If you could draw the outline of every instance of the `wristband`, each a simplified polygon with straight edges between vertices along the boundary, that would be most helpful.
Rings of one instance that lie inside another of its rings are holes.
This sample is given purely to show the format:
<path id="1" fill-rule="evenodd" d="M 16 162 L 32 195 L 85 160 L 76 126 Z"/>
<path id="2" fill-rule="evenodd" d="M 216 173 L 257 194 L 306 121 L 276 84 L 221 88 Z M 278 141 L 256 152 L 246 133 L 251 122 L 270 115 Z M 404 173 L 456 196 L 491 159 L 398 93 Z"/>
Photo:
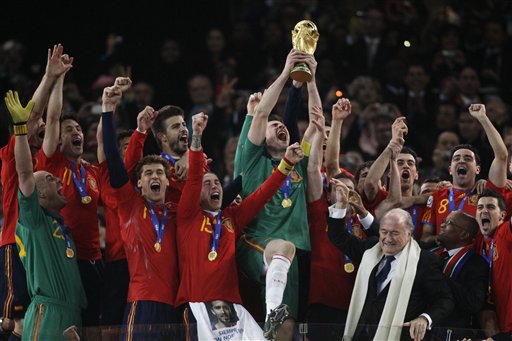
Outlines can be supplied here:
<path id="1" fill-rule="evenodd" d="M 305 157 L 309 157 L 311 149 L 311 143 L 303 139 L 301 142 L 301 147 L 303 151 Z"/>
<path id="2" fill-rule="evenodd" d="M 27 126 L 27 122 L 21 122 L 13 125 L 14 134 L 17 136 L 20 135 L 27 135 L 28 131 Z"/>
<path id="3" fill-rule="evenodd" d="M 277 168 L 282 174 L 287 175 L 293 170 L 294 166 L 292 163 L 285 158 L 283 158 L 280 162 Z"/>

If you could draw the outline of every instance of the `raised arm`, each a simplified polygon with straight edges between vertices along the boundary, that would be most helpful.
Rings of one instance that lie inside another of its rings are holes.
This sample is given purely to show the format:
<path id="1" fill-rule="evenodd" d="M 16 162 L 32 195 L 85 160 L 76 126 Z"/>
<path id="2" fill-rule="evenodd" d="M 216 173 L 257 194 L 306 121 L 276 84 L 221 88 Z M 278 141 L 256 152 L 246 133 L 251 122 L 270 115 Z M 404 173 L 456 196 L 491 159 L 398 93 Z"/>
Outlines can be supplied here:
<path id="1" fill-rule="evenodd" d="M 292 49 L 288 55 L 283 69 L 281 73 L 273 83 L 264 92 L 260 102 L 255 109 L 253 121 L 249 129 L 248 138 L 250 142 L 256 145 L 261 145 L 265 139 L 268 117 L 276 104 L 280 94 L 289 77 L 290 72 L 293 66 L 296 62 L 305 61 L 306 54 L 294 49 Z"/>
<path id="2" fill-rule="evenodd" d="M 403 138 L 407 133 L 407 127 L 405 123 L 405 117 L 397 117 L 392 126 L 392 138 L 388 145 L 375 161 L 370 168 L 367 176 L 364 182 L 364 193 L 368 202 L 373 202 L 379 190 L 379 181 L 383 176 L 393 152 L 393 148 L 397 148 L 398 138 Z"/>
<path id="3" fill-rule="evenodd" d="M 122 159 L 117 145 L 116 132 L 114 121 L 114 111 L 122 96 L 122 92 L 120 88 L 114 86 L 104 88 L 102 99 L 102 117 L 103 125 L 102 129 L 103 137 L 103 145 L 109 173 L 109 177 L 110 183 L 113 188 L 120 188 L 129 181 L 128 173 Z"/>
<path id="4" fill-rule="evenodd" d="M 300 142 L 300 135 L 298 127 L 297 116 L 301 107 L 302 102 L 301 97 L 301 91 L 303 83 L 293 80 L 292 84 L 289 86 L 288 95 L 284 110 L 283 119 L 284 123 L 288 130 L 290 135 L 290 143 Z"/>
<path id="5" fill-rule="evenodd" d="M 340 173 L 339 157 L 342 126 L 343 122 L 351 113 L 351 109 L 352 109 L 350 101 L 346 98 L 340 98 L 332 107 L 332 115 L 331 130 L 329 135 L 325 153 L 325 166 L 328 179 L 330 179 Z"/>
<path id="6" fill-rule="evenodd" d="M 99 121 L 96 134 L 97 144 L 97 155 L 98 163 L 105 161 L 105 155 L 103 145 L 103 136 L 102 119 L 101 116 Z M 123 94 L 131 87 L 132 83 L 131 79 L 128 77 L 117 77 L 115 81 L 114 86 L 120 89 Z"/>
<path id="7" fill-rule="evenodd" d="M 13 92 L 9 89 L 4 100 L 12 119 L 14 126 L 14 132 L 16 136 L 15 148 L 14 149 L 16 165 L 16 170 L 18 175 L 19 187 L 24 196 L 30 196 L 33 192 L 35 188 L 35 181 L 33 173 L 33 169 L 32 158 L 27 136 L 27 122 L 35 102 L 31 100 L 26 107 L 22 107 L 17 92 Z"/>
<path id="8" fill-rule="evenodd" d="M 44 153 L 47 157 L 51 157 L 54 153 L 58 145 L 60 128 L 60 119 L 63 103 L 63 87 L 65 74 L 70 70 L 72 66 L 73 58 L 66 54 L 62 54 L 62 48 L 59 55 L 59 62 L 56 68 L 58 68 L 62 71 L 58 76 L 52 89 L 49 97 L 47 114 L 45 135 L 42 148 Z"/>
<path id="9" fill-rule="evenodd" d="M 494 126 L 486 114 L 485 104 L 471 104 L 468 109 L 471 115 L 477 119 L 483 128 L 494 153 L 494 158 L 491 164 L 488 175 L 489 180 L 496 186 L 501 188 L 505 186 L 507 178 L 506 179 L 507 171 L 507 157 L 508 155 L 507 148 L 500 134 Z"/>
<path id="10" fill-rule="evenodd" d="M 397 148 L 393 150 L 392 155 L 390 159 L 390 179 L 388 197 L 381 202 L 375 209 L 375 215 L 376 219 L 380 220 L 389 210 L 395 208 L 399 206 L 402 200 L 401 184 L 399 172 L 396 159 L 400 150 L 403 145 L 403 139 L 398 139 L 400 144 Z"/>
<path id="11" fill-rule="evenodd" d="M 312 122 L 315 118 L 314 117 L 314 107 L 322 107 L 322 104 L 316 82 L 316 75 L 317 63 L 313 55 L 307 55 L 306 62 L 310 67 L 312 75 L 311 81 L 307 82 L 308 98 L 308 106 L 309 120 L 309 124 L 305 132 L 302 140 L 311 143 L 313 137 L 311 136 L 314 134 L 315 128 L 312 124 Z"/>
<path id="12" fill-rule="evenodd" d="M 28 133 L 30 138 L 30 134 L 37 132 L 39 121 L 43 116 L 44 110 L 48 102 L 51 91 L 56 81 L 61 75 L 66 73 L 72 66 L 72 57 L 69 63 L 64 63 L 61 59 L 63 51 L 63 46 L 59 43 L 58 45 L 54 45 L 53 50 L 48 48 L 46 69 L 42 79 L 33 95 L 32 99 L 35 103 L 31 114 L 27 123 Z"/>
<path id="13" fill-rule="evenodd" d="M 312 152 L 307 167 L 308 180 L 307 193 L 307 202 L 313 202 L 319 199 L 323 192 L 323 181 L 321 172 L 322 160 L 322 147 L 325 136 L 325 120 L 322 109 L 321 107 L 313 107 L 314 113 L 314 118 L 312 122 L 315 128 L 315 134 L 314 132 L 311 148 Z"/>

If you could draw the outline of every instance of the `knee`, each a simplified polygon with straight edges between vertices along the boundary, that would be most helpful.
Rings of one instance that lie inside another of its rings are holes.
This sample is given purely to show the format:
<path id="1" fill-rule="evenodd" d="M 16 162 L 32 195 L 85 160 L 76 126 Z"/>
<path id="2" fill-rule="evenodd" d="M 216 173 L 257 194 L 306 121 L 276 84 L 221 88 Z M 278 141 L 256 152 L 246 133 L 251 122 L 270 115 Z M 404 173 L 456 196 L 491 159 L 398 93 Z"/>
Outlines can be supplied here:
<path id="1" fill-rule="evenodd" d="M 268 262 L 270 262 L 273 256 L 277 254 L 287 257 L 291 262 L 295 256 L 296 248 L 292 242 L 280 239 L 272 240 L 267 246 L 265 250 L 266 257 Z"/>

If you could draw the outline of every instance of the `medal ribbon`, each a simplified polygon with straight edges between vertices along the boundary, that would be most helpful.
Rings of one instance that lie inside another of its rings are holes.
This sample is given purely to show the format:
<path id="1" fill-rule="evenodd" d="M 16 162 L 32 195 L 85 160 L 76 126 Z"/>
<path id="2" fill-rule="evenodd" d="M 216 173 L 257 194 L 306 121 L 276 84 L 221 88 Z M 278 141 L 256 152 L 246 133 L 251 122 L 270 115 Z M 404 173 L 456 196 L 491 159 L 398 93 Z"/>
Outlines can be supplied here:
<path id="1" fill-rule="evenodd" d="M 291 176 L 292 175 L 288 174 L 285 181 L 281 187 L 280 190 L 282 193 L 285 199 L 288 199 L 290 195 L 291 191 Z M 279 163 L 276 161 L 272 160 L 272 162 L 275 170 L 276 169 L 277 169 Z"/>
<path id="2" fill-rule="evenodd" d="M 491 284 L 492 273 L 493 259 L 494 241 L 495 240 L 491 239 L 490 249 L 489 251 L 489 255 L 487 254 L 486 249 L 486 245 L 485 240 L 482 247 L 482 257 L 488 262 L 489 266 L 489 281 L 488 285 L 489 289 L 490 292 Z"/>
<path id="3" fill-rule="evenodd" d="M 450 258 L 445 266 L 443 271 L 446 276 L 451 278 L 455 280 L 459 274 L 462 268 L 467 261 L 474 252 L 473 245 L 467 245 L 452 256 Z"/>
<path id="4" fill-rule="evenodd" d="M 451 187 L 449 193 L 449 198 L 450 210 L 452 213 L 455 209 L 454 206 L 454 196 L 453 187 Z M 466 192 L 464 197 L 459 204 L 458 209 L 458 210 L 462 210 L 466 201 L 468 197 L 471 192 L 469 191 L 467 192 Z"/>
<path id="5" fill-rule="evenodd" d="M 352 234 L 353 228 L 353 220 L 351 216 L 348 220 L 347 227 L 347 232 L 350 234 Z M 350 258 L 345 254 L 344 255 L 344 261 L 346 265 L 346 263 L 350 263 L 352 262 Z"/>
<path id="6" fill-rule="evenodd" d="M 167 218 L 167 208 L 164 204 L 163 206 L 162 213 L 162 218 L 159 222 L 158 217 L 153 207 L 153 205 L 150 201 L 146 200 L 149 210 L 151 217 L 152 223 L 157 236 L 157 242 L 161 244 L 162 242 L 163 234 L 166 226 Z"/>
<path id="7" fill-rule="evenodd" d="M 87 196 L 86 189 L 86 173 L 85 168 L 82 163 L 81 165 L 80 163 L 80 181 L 75 171 L 75 164 L 71 162 L 70 163 L 70 168 L 72 175 L 73 181 L 75 185 L 79 192 L 80 197 L 83 198 Z"/>
<path id="8" fill-rule="evenodd" d="M 70 229 L 65 225 L 63 219 L 60 217 L 56 216 L 52 213 L 43 208 L 46 214 L 47 214 L 53 218 L 55 223 L 57 223 L 58 226 L 65 241 L 67 250 L 68 249 L 72 249 L 70 233 Z"/>
<path id="9" fill-rule="evenodd" d="M 215 218 L 215 228 L 213 234 L 212 243 L 211 245 L 210 252 L 216 252 L 218 245 L 219 239 L 220 241 L 221 230 L 222 224 L 221 211 L 219 211 Z M 210 216 L 210 218 L 214 218 L 212 217 Z"/>
<path id="10" fill-rule="evenodd" d="M 418 209 L 416 204 L 414 204 L 411 208 L 411 215 L 412 219 L 413 231 L 412 231 L 413 236 L 415 235 L 416 225 L 417 227 L 418 213 Z"/>
<path id="11" fill-rule="evenodd" d="M 167 153 L 166 152 L 162 152 L 161 155 L 164 158 L 170 163 L 174 166 L 175 166 L 176 160 L 171 156 Z"/>

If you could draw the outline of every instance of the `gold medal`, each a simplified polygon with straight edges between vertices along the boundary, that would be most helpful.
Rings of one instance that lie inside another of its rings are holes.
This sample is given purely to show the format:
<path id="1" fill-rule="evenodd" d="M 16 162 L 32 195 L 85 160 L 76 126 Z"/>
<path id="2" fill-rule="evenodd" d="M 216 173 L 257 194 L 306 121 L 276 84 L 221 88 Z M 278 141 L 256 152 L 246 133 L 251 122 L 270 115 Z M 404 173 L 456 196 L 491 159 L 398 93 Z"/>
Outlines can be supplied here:
<path id="1" fill-rule="evenodd" d="M 72 248 L 68 247 L 66 249 L 66 256 L 69 258 L 73 258 L 74 256 L 74 252 Z"/>
<path id="2" fill-rule="evenodd" d="M 352 273 L 355 269 L 355 268 L 352 262 L 348 262 L 344 264 L 344 268 L 345 272 L 350 273 Z"/>
<path id="3" fill-rule="evenodd" d="M 290 198 L 287 198 L 283 199 L 281 204 L 283 208 L 288 208 L 292 206 L 292 200 Z"/>
<path id="4" fill-rule="evenodd" d="M 161 251 L 161 246 L 160 242 L 157 242 L 154 244 L 154 248 L 156 252 L 160 253 Z"/>
<path id="5" fill-rule="evenodd" d="M 89 195 L 85 195 L 87 196 L 83 196 L 81 199 L 81 202 L 84 204 L 89 204 L 91 201 L 92 200 L 90 196 Z"/>
<path id="6" fill-rule="evenodd" d="M 208 256 L 208 260 L 210 261 L 214 261 L 217 257 L 217 252 L 212 250 L 212 251 L 209 252 Z"/>

